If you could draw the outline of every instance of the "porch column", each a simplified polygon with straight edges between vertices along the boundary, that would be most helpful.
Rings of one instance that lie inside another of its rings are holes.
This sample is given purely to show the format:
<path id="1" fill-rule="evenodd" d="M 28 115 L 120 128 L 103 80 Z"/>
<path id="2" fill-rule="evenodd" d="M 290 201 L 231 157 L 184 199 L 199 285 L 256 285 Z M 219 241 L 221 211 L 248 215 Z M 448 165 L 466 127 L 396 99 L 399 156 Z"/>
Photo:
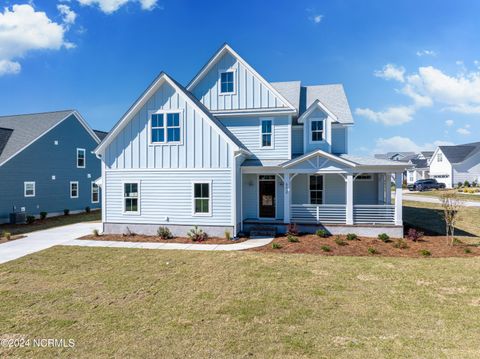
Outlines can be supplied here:
<path id="1" fill-rule="evenodd" d="M 384 204 L 385 202 L 385 178 L 384 180 L 385 175 L 380 173 L 376 175 L 378 176 L 377 180 L 377 187 L 378 195 L 377 193 L 378 199 L 378 204 Z"/>
<path id="2" fill-rule="evenodd" d="M 385 175 L 386 193 L 386 204 L 391 204 L 391 180 L 392 174 L 390 173 L 386 173 Z"/>
<path id="3" fill-rule="evenodd" d="M 395 196 L 395 225 L 403 225 L 402 210 L 402 172 L 398 172 L 396 173 L 395 174 L 395 189 L 396 187 Z"/>
<path id="4" fill-rule="evenodd" d="M 290 174 L 285 172 L 284 177 L 284 223 L 290 223 L 290 212 L 291 192 L 291 181 Z"/>
<path id="5" fill-rule="evenodd" d="M 346 224 L 348 225 L 352 225 L 354 224 L 353 215 L 353 174 L 347 174 L 346 183 Z"/>

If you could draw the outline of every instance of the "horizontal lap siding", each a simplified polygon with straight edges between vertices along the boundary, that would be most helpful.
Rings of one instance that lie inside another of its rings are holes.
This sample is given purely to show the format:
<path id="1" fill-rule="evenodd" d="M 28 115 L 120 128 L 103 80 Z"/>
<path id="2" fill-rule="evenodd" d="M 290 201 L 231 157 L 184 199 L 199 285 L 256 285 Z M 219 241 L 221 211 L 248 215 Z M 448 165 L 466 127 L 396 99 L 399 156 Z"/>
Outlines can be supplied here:
<path id="1" fill-rule="evenodd" d="M 289 145 L 290 137 L 290 119 L 286 116 L 281 117 L 274 117 L 273 121 L 274 131 L 274 148 L 261 148 L 261 137 L 260 133 L 261 129 L 261 117 L 246 117 L 222 118 L 221 121 L 253 154 L 253 155 L 259 159 L 288 159 L 291 157 Z"/>
<path id="2" fill-rule="evenodd" d="M 106 217 L 105 222 L 118 223 L 161 224 L 210 225 L 232 225 L 231 170 L 161 171 L 146 171 L 106 171 L 106 180 L 108 184 L 106 195 Z M 200 180 L 212 181 L 212 216 L 207 217 L 193 216 L 192 211 L 193 200 L 192 185 L 193 180 Z M 141 215 L 123 215 L 123 181 L 135 181 L 139 179 L 141 195 L 140 201 Z M 169 217 L 169 221 L 165 221 L 165 217 Z"/>
<path id="3" fill-rule="evenodd" d="M 192 91 L 195 96 L 208 108 L 213 111 L 273 108 L 286 108 L 285 104 L 270 90 L 265 86 L 263 82 L 229 54 L 225 54 L 210 70 L 195 87 Z M 236 69 L 236 93 L 225 95 L 220 94 L 219 76 L 219 70 Z"/>

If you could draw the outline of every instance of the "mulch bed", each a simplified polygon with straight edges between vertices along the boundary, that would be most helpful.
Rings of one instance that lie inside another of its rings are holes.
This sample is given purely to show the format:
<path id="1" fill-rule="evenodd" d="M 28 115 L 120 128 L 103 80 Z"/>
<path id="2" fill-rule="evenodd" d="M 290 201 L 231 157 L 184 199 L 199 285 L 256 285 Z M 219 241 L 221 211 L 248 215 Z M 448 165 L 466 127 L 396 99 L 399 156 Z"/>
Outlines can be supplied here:
<path id="1" fill-rule="evenodd" d="M 387 243 L 375 238 L 371 238 L 359 237 L 358 240 L 346 240 L 346 236 L 331 236 L 327 238 L 321 238 L 315 235 L 303 235 L 298 237 L 299 242 L 293 243 L 288 241 L 287 237 L 284 236 L 275 238 L 271 244 L 262 247 L 250 249 L 250 251 L 263 252 L 286 253 L 302 253 L 329 256 L 372 256 L 395 257 L 471 257 L 480 255 L 480 248 L 474 245 L 469 245 L 463 242 L 452 246 L 447 244 L 447 239 L 443 236 L 425 236 L 416 242 L 405 238 L 404 240 L 408 247 L 403 249 L 393 247 L 397 240 L 393 239 Z M 344 241 L 343 245 L 338 244 L 334 241 L 338 238 Z M 431 254 L 426 256 L 421 253 L 422 250 L 427 250 Z M 376 254 L 369 253 L 369 248 L 375 248 Z M 282 248 L 273 248 L 274 243 L 278 243 Z M 330 251 L 325 251 L 322 247 L 329 246 Z M 472 253 L 465 253 L 469 251 Z"/>
<path id="2" fill-rule="evenodd" d="M 164 243 L 183 243 L 214 244 L 230 244 L 239 243 L 244 241 L 248 238 L 243 238 L 236 240 L 229 240 L 225 238 L 213 237 L 209 237 L 206 241 L 198 242 L 193 242 L 190 238 L 184 237 L 176 237 L 169 239 L 163 239 L 157 236 L 151 236 L 135 234 L 135 235 L 108 234 L 96 236 L 94 235 L 90 235 L 78 238 L 84 240 L 115 241 L 126 242 L 141 242 Z"/>
<path id="3" fill-rule="evenodd" d="M 10 242 L 19 239 L 27 237 L 24 235 L 12 235 L 8 241 L 7 238 L 3 237 L 0 237 L 0 244 Z"/>

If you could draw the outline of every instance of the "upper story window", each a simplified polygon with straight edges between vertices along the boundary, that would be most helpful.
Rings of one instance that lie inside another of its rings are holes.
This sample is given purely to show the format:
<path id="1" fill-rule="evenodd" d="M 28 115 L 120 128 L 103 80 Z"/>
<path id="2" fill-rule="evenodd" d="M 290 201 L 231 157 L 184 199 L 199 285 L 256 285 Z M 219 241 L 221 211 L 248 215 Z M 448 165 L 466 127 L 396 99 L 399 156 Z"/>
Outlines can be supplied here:
<path id="1" fill-rule="evenodd" d="M 85 149 L 77 148 L 77 168 L 85 168 L 86 166 L 86 151 Z"/>
<path id="2" fill-rule="evenodd" d="M 165 113 L 160 113 L 152 114 L 151 119 L 150 129 L 151 133 L 151 143 L 173 143 L 181 141 L 181 132 L 180 117 L 180 113 L 176 112 L 167 112 Z"/>
<path id="3" fill-rule="evenodd" d="M 323 141 L 324 137 L 324 120 L 318 119 L 312 119 L 311 122 L 311 142 L 319 142 Z"/>
<path id="4" fill-rule="evenodd" d="M 442 153 L 438 153 L 437 156 L 437 162 L 443 162 L 443 155 Z"/>
<path id="5" fill-rule="evenodd" d="M 271 119 L 262 119 L 261 122 L 261 147 L 265 147 L 269 148 L 273 147 L 273 120 Z"/>
<path id="6" fill-rule="evenodd" d="M 24 197 L 35 197 L 35 182 L 24 182 Z"/>
<path id="7" fill-rule="evenodd" d="M 223 94 L 231 94 L 235 92 L 235 72 L 232 70 L 228 70 L 230 71 L 226 71 L 220 72 L 220 93 Z"/>

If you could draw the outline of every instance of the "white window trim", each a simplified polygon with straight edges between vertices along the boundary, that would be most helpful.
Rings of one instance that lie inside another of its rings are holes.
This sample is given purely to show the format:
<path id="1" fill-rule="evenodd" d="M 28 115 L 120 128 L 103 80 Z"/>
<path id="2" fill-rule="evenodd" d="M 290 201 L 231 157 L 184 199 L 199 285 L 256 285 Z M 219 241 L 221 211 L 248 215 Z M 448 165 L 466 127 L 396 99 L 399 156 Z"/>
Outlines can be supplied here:
<path id="1" fill-rule="evenodd" d="M 86 168 L 86 150 L 83 148 L 77 148 L 76 151 L 76 164 L 77 168 Z M 79 166 L 78 164 L 79 158 L 79 152 L 83 152 L 84 158 L 84 164 L 83 166 Z"/>
<path id="2" fill-rule="evenodd" d="M 35 181 L 25 181 L 24 184 L 24 197 L 35 197 L 36 195 L 36 185 Z M 31 195 L 27 195 L 27 185 L 33 185 L 33 194 Z"/>
<path id="3" fill-rule="evenodd" d="M 183 118 L 183 111 L 179 110 L 160 110 L 156 111 L 148 111 L 148 140 L 149 146 L 164 146 L 173 145 L 177 146 L 183 144 L 184 133 Z M 179 115 L 180 141 L 167 141 L 167 114 L 172 114 L 177 112 Z M 163 114 L 164 118 L 164 142 L 152 142 L 152 114 Z"/>
<path id="4" fill-rule="evenodd" d="M 218 72 L 218 94 L 221 95 L 235 95 L 237 92 L 237 72 L 236 68 L 230 68 L 228 69 L 220 69 Z M 221 73 L 232 72 L 233 74 L 233 91 L 231 92 L 222 92 L 221 89 Z"/>
<path id="5" fill-rule="evenodd" d="M 361 174 L 357 174 L 354 178 L 355 178 L 355 181 L 362 182 L 369 182 L 373 181 L 373 174 L 365 173 L 359 173 Z M 368 176 L 371 177 L 366 179 L 364 178 L 358 178 L 361 176 Z"/>
<path id="6" fill-rule="evenodd" d="M 75 198 L 79 198 L 79 182 L 77 181 L 70 181 L 70 185 L 69 187 L 70 193 L 70 197 L 71 199 Z M 72 196 L 72 184 L 76 184 L 77 186 L 77 194 L 76 196 Z"/>
<path id="7" fill-rule="evenodd" d="M 99 203 L 100 201 L 100 187 L 97 185 L 98 192 L 97 201 L 94 201 L 93 199 L 94 189 L 94 185 L 96 185 L 95 181 L 92 181 L 91 184 L 91 203 Z"/>
<path id="8" fill-rule="evenodd" d="M 260 121 L 260 130 L 259 128 L 260 134 L 260 148 L 265 149 L 274 149 L 274 142 L 275 144 L 274 137 L 275 130 L 274 127 L 274 118 L 261 118 Z M 265 122 L 266 121 L 270 121 L 271 123 L 271 145 L 269 146 L 263 146 L 263 131 L 262 133 L 263 122 Z"/>
<path id="9" fill-rule="evenodd" d="M 141 181 L 139 180 L 124 180 L 126 181 L 122 181 L 122 186 L 121 190 L 122 198 L 122 206 L 123 212 L 122 210 L 123 215 L 140 215 L 141 213 Z M 130 211 L 126 211 L 125 202 L 126 197 L 125 196 L 125 184 L 137 184 L 138 193 L 137 202 L 137 210 L 136 212 Z"/>
<path id="10" fill-rule="evenodd" d="M 316 144 L 325 143 L 326 135 L 326 122 L 327 118 L 320 118 L 316 117 L 318 118 L 311 118 L 309 119 L 308 130 L 308 140 L 310 144 Z M 318 141 L 313 141 L 312 138 L 312 133 L 313 133 L 312 129 L 312 125 L 314 121 L 320 121 L 323 123 L 322 140 Z"/>
<path id="11" fill-rule="evenodd" d="M 308 196 L 308 204 L 311 205 L 324 205 L 325 203 L 325 175 L 321 174 L 308 174 L 307 188 Z M 311 192 L 310 188 L 311 176 L 319 176 L 323 177 L 322 186 L 322 204 L 312 204 L 311 201 Z"/>
<path id="12" fill-rule="evenodd" d="M 197 181 L 192 181 L 192 194 L 191 192 L 192 200 L 192 216 L 199 217 L 211 217 L 212 215 L 213 202 L 212 193 L 212 180 L 203 180 L 199 181 L 195 180 Z M 199 213 L 195 212 L 195 184 L 208 184 L 209 186 L 209 212 L 203 213 Z"/>

